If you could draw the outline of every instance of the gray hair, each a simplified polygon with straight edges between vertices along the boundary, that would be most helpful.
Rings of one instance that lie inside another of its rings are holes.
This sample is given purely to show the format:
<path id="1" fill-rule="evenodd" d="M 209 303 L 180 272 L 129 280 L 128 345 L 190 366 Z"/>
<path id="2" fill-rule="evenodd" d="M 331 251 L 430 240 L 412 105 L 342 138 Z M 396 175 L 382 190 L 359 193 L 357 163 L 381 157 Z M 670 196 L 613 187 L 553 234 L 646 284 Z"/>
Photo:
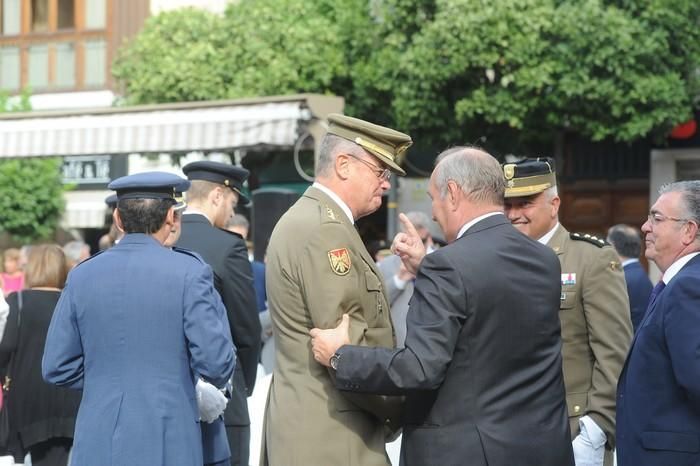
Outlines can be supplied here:
<path id="1" fill-rule="evenodd" d="M 483 150 L 472 147 L 454 147 L 445 151 L 438 156 L 434 170 L 435 182 L 442 198 L 446 196 L 448 189 L 448 182 L 453 181 L 459 186 L 467 198 L 478 203 L 491 203 L 502 206 L 505 192 L 505 181 L 500 164 L 495 158 Z"/>
<path id="2" fill-rule="evenodd" d="M 358 156 L 363 156 L 363 150 L 353 142 L 333 134 L 326 134 L 321 143 L 319 150 L 319 157 L 316 166 L 316 177 L 322 177 L 329 176 L 337 156 L 342 153 Z"/>
<path id="3" fill-rule="evenodd" d="M 431 221 L 430 217 L 425 213 L 421 211 L 411 211 L 406 213 L 406 215 L 410 221 L 416 229 L 430 229 Z"/>
<path id="4" fill-rule="evenodd" d="M 549 201 L 558 196 L 558 189 L 556 185 L 555 185 L 548 188 L 544 191 L 545 198 Z"/>
<path id="5" fill-rule="evenodd" d="M 239 227 L 245 228 L 247 230 L 250 226 L 249 222 L 245 216 L 241 214 L 236 214 L 231 217 L 227 223 L 226 228 Z"/>
<path id="6" fill-rule="evenodd" d="M 687 220 L 691 220 L 700 226 L 700 180 L 692 180 L 688 181 L 680 181 L 662 185 L 659 191 L 659 195 L 674 192 L 680 192 L 682 201 L 681 207 L 683 211 L 682 217 Z"/>
<path id="7" fill-rule="evenodd" d="M 77 263 L 81 258 L 83 252 L 87 246 L 85 242 L 79 240 L 75 240 L 67 243 L 63 246 L 63 251 L 68 260 Z"/>

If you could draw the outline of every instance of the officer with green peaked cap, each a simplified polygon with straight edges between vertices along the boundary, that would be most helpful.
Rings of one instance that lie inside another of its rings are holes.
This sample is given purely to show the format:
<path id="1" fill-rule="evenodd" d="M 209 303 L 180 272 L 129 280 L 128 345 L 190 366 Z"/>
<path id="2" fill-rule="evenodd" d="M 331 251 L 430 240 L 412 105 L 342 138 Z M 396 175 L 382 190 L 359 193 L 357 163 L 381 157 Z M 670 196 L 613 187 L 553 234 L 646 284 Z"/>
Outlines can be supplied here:
<path id="1" fill-rule="evenodd" d="M 554 161 L 550 158 L 540 157 L 502 165 L 506 183 L 505 198 L 505 212 L 512 225 L 531 238 L 550 247 L 558 257 L 561 269 L 561 283 L 552 283 L 553 287 L 561 287 L 559 316 L 561 324 L 564 381 L 574 455 L 577 464 L 612 466 L 615 443 L 615 409 L 617 384 L 632 338 L 627 291 L 621 265 L 614 249 L 603 240 L 589 234 L 571 233 L 560 223 L 558 213 L 561 201 L 557 189 Z"/>
<path id="2" fill-rule="evenodd" d="M 328 114 L 328 120 L 329 124 L 328 133 L 333 134 L 353 142 L 357 144 L 380 160 L 392 171 L 404 177 L 406 173 L 399 165 L 405 152 L 412 144 L 412 140 L 410 136 L 401 132 L 341 114 Z"/>

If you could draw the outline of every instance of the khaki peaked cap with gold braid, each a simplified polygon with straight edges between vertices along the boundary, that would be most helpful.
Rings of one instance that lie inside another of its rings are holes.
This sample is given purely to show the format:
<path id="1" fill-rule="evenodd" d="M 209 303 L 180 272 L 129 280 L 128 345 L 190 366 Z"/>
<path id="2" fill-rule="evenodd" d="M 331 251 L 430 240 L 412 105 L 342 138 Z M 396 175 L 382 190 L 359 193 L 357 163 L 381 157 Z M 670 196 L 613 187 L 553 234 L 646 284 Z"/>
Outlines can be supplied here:
<path id="1" fill-rule="evenodd" d="M 412 143 L 411 137 L 398 131 L 341 114 L 334 113 L 328 115 L 328 134 L 333 134 L 355 143 L 376 157 L 392 171 L 403 176 L 406 172 L 398 165 L 404 153 Z"/>
<path id="2" fill-rule="evenodd" d="M 541 157 L 537 158 L 530 158 L 524 159 L 515 163 L 507 163 L 502 166 L 506 183 L 505 198 L 528 196 L 538 194 L 551 187 L 556 186 L 556 177 L 553 159 L 546 157 Z"/>

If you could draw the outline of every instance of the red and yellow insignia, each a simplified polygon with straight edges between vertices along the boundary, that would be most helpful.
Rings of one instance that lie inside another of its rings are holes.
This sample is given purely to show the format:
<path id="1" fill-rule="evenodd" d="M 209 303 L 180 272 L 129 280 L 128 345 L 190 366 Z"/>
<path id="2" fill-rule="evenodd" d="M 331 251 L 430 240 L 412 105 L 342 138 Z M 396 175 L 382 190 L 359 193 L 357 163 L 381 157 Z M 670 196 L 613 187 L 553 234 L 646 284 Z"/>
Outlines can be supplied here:
<path id="1" fill-rule="evenodd" d="M 346 275 L 349 271 L 351 267 L 351 260 L 349 252 L 346 248 L 341 248 L 339 249 L 335 249 L 328 252 L 328 255 L 331 267 L 334 273 L 341 276 Z"/>

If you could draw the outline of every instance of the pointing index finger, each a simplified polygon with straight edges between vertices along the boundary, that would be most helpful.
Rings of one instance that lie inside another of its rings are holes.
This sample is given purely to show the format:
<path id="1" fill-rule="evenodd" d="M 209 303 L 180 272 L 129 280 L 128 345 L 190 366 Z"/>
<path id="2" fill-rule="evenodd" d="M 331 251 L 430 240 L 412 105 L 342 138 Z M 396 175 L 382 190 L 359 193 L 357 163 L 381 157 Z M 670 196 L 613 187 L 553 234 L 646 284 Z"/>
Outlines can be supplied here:
<path id="1" fill-rule="evenodd" d="M 420 237 L 417 231 L 412 223 L 404 213 L 399 213 L 399 220 L 403 227 L 405 233 L 410 237 Z"/>

